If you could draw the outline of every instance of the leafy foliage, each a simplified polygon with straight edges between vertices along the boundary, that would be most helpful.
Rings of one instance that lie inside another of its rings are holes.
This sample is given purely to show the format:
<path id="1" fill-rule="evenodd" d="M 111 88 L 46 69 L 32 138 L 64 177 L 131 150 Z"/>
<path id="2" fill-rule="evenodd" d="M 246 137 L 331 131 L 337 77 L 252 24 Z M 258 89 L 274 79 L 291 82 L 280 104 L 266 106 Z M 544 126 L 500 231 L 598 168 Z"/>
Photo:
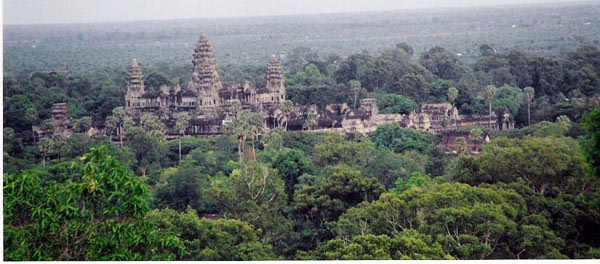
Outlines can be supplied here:
<path id="1" fill-rule="evenodd" d="M 586 134 L 587 142 L 583 146 L 584 151 L 586 160 L 591 168 L 591 174 L 597 178 L 600 176 L 600 110 L 596 109 L 584 116 L 584 120 L 583 123 L 587 131 L 587 136 Z"/>
<path id="2" fill-rule="evenodd" d="M 450 173 L 451 177 L 459 181 L 475 185 L 483 183 L 512 182 L 519 178 L 524 178 L 531 188 L 541 193 L 547 192 L 558 193 L 579 193 L 583 191 L 589 180 L 586 178 L 583 158 L 575 140 L 568 138 L 555 138 L 551 137 L 545 138 L 527 137 L 523 139 L 512 139 L 500 138 L 485 146 L 482 154 L 476 157 L 460 157 L 456 160 L 454 168 Z"/>
<path id="3" fill-rule="evenodd" d="M 109 153 L 105 147 L 92 150 L 81 158 L 82 165 L 72 165 L 72 173 L 77 174 L 76 180 L 60 183 L 43 180 L 39 172 L 30 171 L 17 175 L 7 174 L 4 180 L 5 236 L 5 258 L 13 260 L 171 260 L 184 252 L 183 244 L 179 238 L 169 233 L 154 229 L 153 225 L 142 219 L 150 207 L 144 197 L 149 189 Z"/>
<path id="4" fill-rule="evenodd" d="M 395 152 L 399 153 L 410 150 L 415 150 L 421 152 L 426 152 L 429 148 L 429 144 L 431 144 L 433 137 L 429 134 L 401 127 L 401 124 L 390 124 L 378 127 L 377 129 L 370 137 L 374 144 L 379 147 L 386 148 Z"/>
<path id="5" fill-rule="evenodd" d="M 253 226 L 245 222 L 238 220 L 229 220 L 225 219 L 211 220 L 204 218 L 199 218 L 193 210 L 189 210 L 182 214 L 170 209 L 152 210 L 146 215 L 146 219 L 155 224 L 158 228 L 166 230 L 175 234 L 182 239 L 185 244 L 187 254 L 178 260 L 213 261 L 234 261 L 265 260 L 276 259 L 270 245 L 261 243 L 260 239 L 260 231 L 256 230 Z"/>

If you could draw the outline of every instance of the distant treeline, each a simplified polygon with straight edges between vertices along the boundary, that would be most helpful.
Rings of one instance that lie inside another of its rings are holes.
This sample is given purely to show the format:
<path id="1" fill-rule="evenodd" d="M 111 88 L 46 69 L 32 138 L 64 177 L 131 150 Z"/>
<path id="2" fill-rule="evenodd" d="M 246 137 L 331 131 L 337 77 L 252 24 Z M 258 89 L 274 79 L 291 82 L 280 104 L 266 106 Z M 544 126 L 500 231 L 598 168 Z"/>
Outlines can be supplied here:
<path id="1" fill-rule="evenodd" d="M 289 56 L 294 48 L 300 46 L 310 47 L 321 55 L 334 54 L 344 57 L 365 51 L 373 56 L 397 43 L 405 42 L 414 48 L 416 56 L 437 44 L 454 53 L 461 54 L 461 62 L 471 65 L 479 54 L 479 45 L 489 44 L 502 54 L 514 49 L 537 55 L 555 57 L 583 44 L 600 44 L 600 6 L 591 1 L 586 3 L 541 5 L 483 8 L 463 8 L 296 16 L 283 16 L 230 19 L 195 19 L 164 21 L 144 21 L 121 23 L 4 26 L 4 67 L 5 75 L 29 74 L 33 72 L 53 70 L 67 70 L 73 73 L 101 72 L 106 74 L 115 69 L 121 70 L 134 58 L 148 66 L 168 65 L 177 67 L 191 65 L 193 48 L 202 32 L 206 32 L 215 47 L 217 59 L 221 67 L 228 65 L 264 65 L 272 54 Z"/>
<path id="2" fill-rule="evenodd" d="M 528 124 L 527 105 L 531 106 L 531 122 L 536 123 L 543 120 L 554 121 L 559 115 L 565 115 L 576 121 L 581 117 L 581 113 L 597 100 L 600 90 L 600 51 L 597 46 L 585 45 L 563 55 L 561 59 L 538 56 L 515 50 L 505 53 L 498 53 L 489 45 L 480 45 L 480 54 L 472 66 L 468 67 L 461 63 L 459 56 L 438 45 L 417 56 L 408 44 L 400 43 L 394 48 L 385 50 L 376 56 L 363 53 L 354 54 L 345 58 L 335 55 L 321 56 L 311 48 L 301 47 L 295 48 L 285 60 L 287 98 L 300 105 L 316 104 L 321 107 L 331 103 L 346 103 L 353 107 L 361 98 L 372 97 L 377 98 L 381 113 L 409 113 L 418 108 L 421 103 L 451 102 L 464 114 L 487 114 L 490 101 L 494 112 L 502 113 L 508 110 L 518 127 Z M 58 102 L 67 102 L 70 116 L 75 119 L 88 118 L 95 120 L 104 120 L 114 108 L 124 104 L 126 68 L 105 74 L 94 72 L 79 74 L 64 72 L 36 72 L 30 75 L 4 76 L 4 127 L 11 127 L 18 133 L 29 133 L 32 125 L 38 125 L 51 116 L 51 105 Z M 181 84 L 185 88 L 192 68 L 161 65 L 143 67 L 148 90 L 156 89 L 161 85 Z M 263 86 L 265 79 L 266 66 L 247 66 L 228 65 L 219 67 L 224 83 L 230 83 L 249 80 Z M 529 102 L 523 92 L 526 87 L 534 88 Z M 487 94 L 491 85 L 497 92 L 490 98 Z M 33 115 L 23 115 L 29 108 Z M 452 86 L 457 93 L 450 96 Z"/>

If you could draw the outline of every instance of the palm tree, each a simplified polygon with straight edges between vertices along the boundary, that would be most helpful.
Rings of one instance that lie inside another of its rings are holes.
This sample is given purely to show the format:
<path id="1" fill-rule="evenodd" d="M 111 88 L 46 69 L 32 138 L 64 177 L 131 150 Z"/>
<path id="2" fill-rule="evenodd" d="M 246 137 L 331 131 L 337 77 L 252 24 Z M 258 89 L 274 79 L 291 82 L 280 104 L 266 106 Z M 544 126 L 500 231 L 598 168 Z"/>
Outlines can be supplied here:
<path id="1" fill-rule="evenodd" d="M 453 107 L 454 107 L 454 101 L 457 99 L 458 95 L 458 89 L 455 87 L 450 87 L 448 90 L 448 95 L 447 93 L 448 99 Z M 457 121 L 455 118 L 454 121 L 456 129 L 458 129 Z"/>
<path id="2" fill-rule="evenodd" d="M 466 152 L 466 139 L 463 137 L 458 137 L 456 140 L 455 147 L 455 151 L 456 149 L 457 154 L 462 154 Z"/>
<path id="3" fill-rule="evenodd" d="M 151 116 L 151 117 L 145 120 L 142 125 L 144 128 L 149 134 L 151 136 L 158 139 L 164 139 L 165 131 L 165 126 L 163 122 L 157 117 L 155 116 Z"/>
<path id="4" fill-rule="evenodd" d="M 34 108 L 28 108 L 26 111 L 26 116 L 28 121 L 31 123 L 32 135 L 33 141 L 35 145 L 36 142 L 34 127 L 34 123 L 38 118 L 38 113 L 36 109 Z"/>
<path id="5" fill-rule="evenodd" d="M 113 116 L 108 116 L 106 117 L 105 126 L 105 135 L 109 136 L 109 137 L 112 141 L 112 136 L 115 129 L 117 125 L 117 121 L 115 117 Z"/>
<path id="6" fill-rule="evenodd" d="M 354 103 L 353 107 L 356 108 L 357 100 L 358 95 L 361 90 L 361 85 L 360 81 L 354 80 L 350 80 L 349 82 L 350 88 L 354 95 Z"/>
<path id="7" fill-rule="evenodd" d="M 530 125 L 530 109 L 531 103 L 535 95 L 535 89 L 532 87 L 526 87 L 523 89 L 524 95 L 527 101 L 528 113 L 528 125 Z"/>
<path id="8" fill-rule="evenodd" d="M 488 99 L 489 103 L 489 121 L 488 125 L 491 129 L 492 110 L 492 101 L 495 96 L 496 92 L 496 87 L 493 85 L 490 85 L 486 86 L 486 99 Z"/>
<path id="9" fill-rule="evenodd" d="M 483 132 L 482 130 L 478 128 L 475 128 L 470 131 L 470 135 L 471 141 L 475 144 L 479 144 L 483 142 Z"/>
<path id="10" fill-rule="evenodd" d="M 255 147 L 255 141 L 258 140 L 258 137 L 262 132 L 264 128 L 264 121 L 263 116 L 259 113 L 252 113 L 249 118 L 249 125 L 250 131 L 249 129 L 251 140 L 254 159 L 255 160 L 256 160 Z"/>
<path id="11" fill-rule="evenodd" d="M 448 99 L 453 106 L 454 106 L 454 101 L 457 99 L 458 95 L 458 89 L 455 87 L 450 87 L 448 90 L 448 95 L 447 93 Z"/>
<path id="12" fill-rule="evenodd" d="M 51 150 L 53 147 L 53 141 L 50 139 L 46 137 L 44 137 L 39 141 L 38 146 L 39 150 L 42 155 L 43 159 L 43 165 L 45 168 L 46 160 Z"/>
<path id="13" fill-rule="evenodd" d="M 242 159 L 242 155 L 244 150 L 244 146 L 246 138 L 250 131 L 249 116 L 249 111 L 245 110 L 239 113 L 234 121 L 228 125 L 227 129 L 229 130 L 231 134 L 237 138 L 238 144 L 238 151 L 240 162 Z"/>
<path id="14" fill-rule="evenodd" d="M 181 137 L 185 136 L 185 129 L 187 128 L 189 120 L 188 116 L 184 114 L 180 114 L 177 118 L 176 125 L 178 131 L 181 136 L 179 138 L 179 165 L 181 165 Z"/>
<path id="15" fill-rule="evenodd" d="M 123 144 L 123 126 L 125 115 L 125 111 L 123 107 L 117 107 L 113 109 L 113 115 L 112 115 L 115 119 L 115 120 L 120 141 L 120 145 L 122 148 Z"/>
<path id="16" fill-rule="evenodd" d="M 288 128 L 288 125 L 290 117 L 290 115 L 293 110 L 293 102 L 288 100 L 284 101 L 282 109 L 285 115 L 286 119 L 285 129 L 287 132 Z"/>
<path id="17" fill-rule="evenodd" d="M 311 130 L 315 128 L 318 123 L 318 117 L 316 113 L 312 113 L 312 111 L 310 114 L 309 112 L 305 121 L 304 126 L 309 130 Z"/>
<path id="18" fill-rule="evenodd" d="M 44 134 L 46 137 L 50 136 L 54 134 L 54 130 L 55 126 L 54 125 L 54 121 L 51 119 L 48 119 L 44 120 L 42 125 Z"/>
<path id="19" fill-rule="evenodd" d="M 234 118 L 237 118 L 238 113 L 241 111 L 241 105 L 240 101 L 236 101 L 238 100 L 232 102 L 230 110 L 234 116 Z"/>
<path id="20" fill-rule="evenodd" d="M 53 141 L 53 145 L 56 149 L 58 153 L 58 159 L 60 163 L 61 157 L 61 150 L 64 146 L 66 142 L 66 138 L 61 134 L 56 134 L 58 135 L 54 135 L 52 141 Z"/>

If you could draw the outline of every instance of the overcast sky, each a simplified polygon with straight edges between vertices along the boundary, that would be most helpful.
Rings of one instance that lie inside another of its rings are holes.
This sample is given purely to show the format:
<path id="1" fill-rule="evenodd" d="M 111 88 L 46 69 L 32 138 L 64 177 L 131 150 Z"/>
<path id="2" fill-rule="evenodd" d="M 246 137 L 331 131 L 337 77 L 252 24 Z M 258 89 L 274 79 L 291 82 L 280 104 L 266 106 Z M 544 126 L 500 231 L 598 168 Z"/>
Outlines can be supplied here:
<path id="1" fill-rule="evenodd" d="M 574 2 L 582 0 L 209 0 L 47 0 L 3 0 L 3 24 L 75 23 L 80 22 L 95 22 L 174 19 L 185 18 L 230 17 L 274 15 L 329 13 L 390 10 L 443 7 L 504 5 L 535 3 Z"/>

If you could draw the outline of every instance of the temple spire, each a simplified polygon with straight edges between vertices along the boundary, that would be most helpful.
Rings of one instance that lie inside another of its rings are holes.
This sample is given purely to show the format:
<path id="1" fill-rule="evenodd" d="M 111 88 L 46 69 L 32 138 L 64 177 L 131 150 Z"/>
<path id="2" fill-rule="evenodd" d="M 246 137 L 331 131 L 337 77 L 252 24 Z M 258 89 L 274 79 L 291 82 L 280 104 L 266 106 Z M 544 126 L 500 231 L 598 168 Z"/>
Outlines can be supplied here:
<path id="1" fill-rule="evenodd" d="M 285 96 L 284 77 L 282 68 L 277 59 L 276 55 L 272 55 L 271 60 L 267 68 L 267 89 L 273 92 L 280 93 L 274 101 L 281 101 L 285 100 Z"/>
<path id="2" fill-rule="evenodd" d="M 144 78 L 143 72 L 136 59 L 132 59 L 132 64 L 128 71 L 127 82 L 126 104 L 126 108 L 139 106 L 139 98 L 145 93 Z"/>
<path id="3" fill-rule="evenodd" d="M 205 33 L 202 33 L 195 49 L 195 52 L 193 58 L 194 71 L 197 75 L 198 79 L 196 81 L 200 84 L 218 84 L 222 87 L 220 84 L 220 77 L 217 70 L 216 60 L 212 46 L 209 41 Z"/>
<path id="4" fill-rule="evenodd" d="M 218 91 L 223 88 L 217 69 L 216 61 L 213 49 L 205 33 L 202 33 L 194 51 L 193 60 L 194 71 L 192 77 L 191 88 L 198 92 L 200 102 L 199 106 L 213 106 L 221 104 Z"/>
<path id="5" fill-rule="evenodd" d="M 138 63 L 136 59 L 134 59 L 133 58 L 131 67 L 129 68 L 127 80 L 128 88 L 128 92 L 129 90 L 134 91 L 138 91 L 142 93 L 144 92 L 144 76 L 141 68 Z"/>

